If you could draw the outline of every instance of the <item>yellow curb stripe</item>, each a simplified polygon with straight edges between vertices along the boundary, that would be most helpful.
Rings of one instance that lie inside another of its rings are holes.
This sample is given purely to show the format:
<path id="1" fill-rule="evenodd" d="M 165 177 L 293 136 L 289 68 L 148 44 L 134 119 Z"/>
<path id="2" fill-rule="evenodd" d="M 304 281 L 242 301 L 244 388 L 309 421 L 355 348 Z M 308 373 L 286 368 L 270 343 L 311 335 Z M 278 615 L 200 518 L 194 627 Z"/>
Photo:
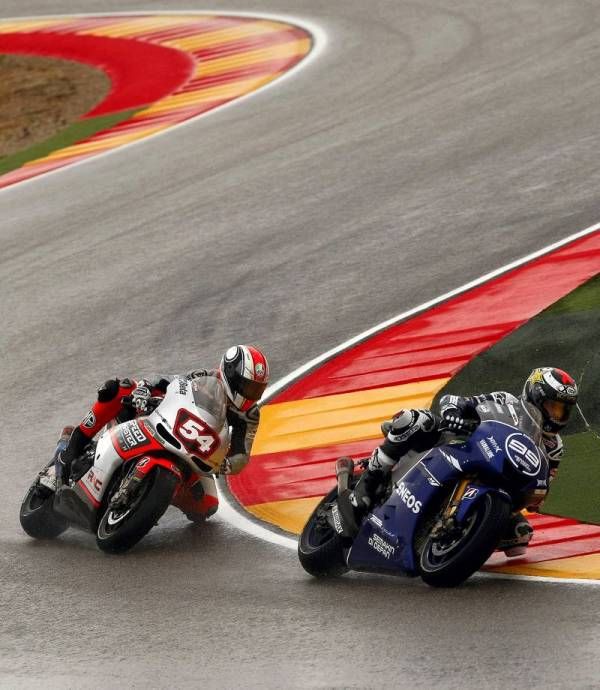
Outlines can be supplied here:
<path id="1" fill-rule="evenodd" d="M 511 566 L 502 566 L 486 568 L 486 571 L 502 573 L 538 576 L 565 578 L 570 578 L 593 579 L 600 580 L 600 553 L 546 561 L 530 564 L 523 564 Z"/>
<path id="2" fill-rule="evenodd" d="M 128 128 L 119 128 L 112 137 L 109 129 L 92 135 L 89 139 L 25 164 L 29 177 L 46 172 L 49 168 L 67 164 L 73 159 L 82 159 L 160 132 L 171 126 L 200 115 L 214 108 L 259 89 L 277 79 L 311 50 L 313 41 L 308 32 L 283 21 L 252 17 L 224 16 L 217 13 L 205 14 L 196 13 L 156 15 L 144 15 L 65 17 L 17 19 L 0 22 L 0 34 L 18 32 L 27 33 L 42 29 L 75 35 L 135 39 L 187 52 L 192 63 L 192 76 L 169 95 L 149 105 L 127 120 Z M 0 177 L 0 188 L 26 178 L 9 174 Z M 236 78 L 234 73 L 245 65 L 251 67 L 243 78 Z M 199 56 L 191 51 L 205 49 L 201 65 Z M 258 72 L 251 77 L 248 72 Z"/>
<path id="3" fill-rule="evenodd" d="M 281 75 L 277 72 L 265 76 L 233 81 L 229 83 L 212 87 L 204 88 L 167 97 L 136 114 L 133 119 L 137 120 L 153 115 L 200 103 L 223 100 L 232 100 L 244 94 L 252 91 Z"/>
<path id="4" fill-rule="evenodd" d="M 308 518 L 313 511 L 317 504 L 321 501 L 322 497 L 305 498 L 279 501 L 248 506 L 244 506 L 245 509 L 257 518 L 261 520 L 277 526 L 294 534 L 300 534 Z"/>
<path id="5" fill-rule="evenodd" d="M 196 78 L 221 74 L 243 67 L 259 63 L 305 55 L 310 50 L 311 44 L 310 39 L 303 39 L 273 47 L 262 48 L 231 56 L 209 60 L 204 60 L 199 63 L 193 78 Z"/>
<path id="6" fill-rule="evenodd" d="M 261 421 L 251 455 L 279 452 L 314 447 L 321 447 L 379 437 L 381 421 L 389 418 L 400 409 L 429 407 L 435 395 L 446 383 L 447 378 L 433 380 L 282 403 L 266 405 L 261 409 Z"/>
<path id="7" fill-rule="evenodd" d="M 289 28 L 287 25 L 269 21 L 252 21 L 228 28 L 193 36 L 168 40 L 163 42 L 162 45 L 177 48 L 189 52 L 209 48 L 214 46 L 232 42 L 241 39 L 255 37 L 270 33 L 283 31 Z"/>
<path id="8" fill-rule="evenodd" d="M 21 21 L 5 23 L 3 20 L 0 26 L 0 33 L 11 33 L 16 31 L 21 32 L 29 32 L 47 28 L 65 23 L 65 19 L 55 19 L 53 20 Z"/>
<path id="9" fill-rule="evenodd" d="M 207 22 L 209 18 L 201 18 L 190 16 L 170 17 L 156 17 L 140 18 L 118 21 L 112 24 L 92 28 L 76 32 L 81 35 L 91 35 L 115 38 L 124 37 L 132 38 L 153 31 L 187 26 L 192 22 L 196 25 Z"/>

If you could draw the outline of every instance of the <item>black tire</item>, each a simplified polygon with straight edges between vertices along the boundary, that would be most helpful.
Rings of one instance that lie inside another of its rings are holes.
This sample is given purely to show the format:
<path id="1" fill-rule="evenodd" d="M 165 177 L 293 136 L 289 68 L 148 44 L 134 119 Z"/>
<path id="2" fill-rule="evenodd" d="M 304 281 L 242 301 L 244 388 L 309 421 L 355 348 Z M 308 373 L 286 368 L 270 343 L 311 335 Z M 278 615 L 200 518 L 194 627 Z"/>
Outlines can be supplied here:
<path id="1" fill-rule="evenodd" d="M 39 487 L 36 481 L 29 489 L 22 503 L 20 510 L 20 523 L 25 532 L 32 538 L 45 540 L 54 539 L 64 532 L 69 526 L 67 521 L 53 511 L 53 504 L 54 494 L 43 487 Z"/>
<path id="2" fill-rule="evenodd" d="M 165 512 L 171 500 L 178 479 L 169 471 L 161 467 L 156 467 L 144 481 L 139 491 L 128 506 L 126 510 L 116 511 L 108 507 L 100 520 L 97 530 L 96 543 L 101 550 L 108 553 L 122 553 L 130 549 L 144 537 Z"/>
<path id="3" fill-rule="evenodd" d="M 336 577 L 344 574 L 348 569 L 344 556 L 343 540 L 334 529 L 324 522 L 323 515 L 323 510 L 337 498 L 337 487 L 324 497 L 312 513 L 304 527 L 298 543 L 298 555 L 300 562 L 305 570 L 314 577 Z"/>
<path id="4" fill-rule="evenodd" d="M 510 516 L 510 505 L 503 497 L 497 494 L 487 493 L 483 499 L 476 505 L 461 536 L 451 544 L 442 544 L 428 535 L 424 539 L 417 555 L 419 574 L 426 583 L 435 587 L 454 587 L 462 583 L 482 566 L 495 549 L 505 529 Z"/>

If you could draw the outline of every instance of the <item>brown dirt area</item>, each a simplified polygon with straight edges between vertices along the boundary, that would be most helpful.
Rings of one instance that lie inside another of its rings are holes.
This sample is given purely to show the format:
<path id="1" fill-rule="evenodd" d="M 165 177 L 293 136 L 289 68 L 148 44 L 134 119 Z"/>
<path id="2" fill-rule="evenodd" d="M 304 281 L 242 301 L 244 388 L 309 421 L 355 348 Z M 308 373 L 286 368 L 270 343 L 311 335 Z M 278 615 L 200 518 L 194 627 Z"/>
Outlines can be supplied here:
<path id="1" fill-rule="evenodd" d="M 105 97 L 110 87 L 110 81 L 103 71 L 73 61 L 27 56 L 0 54 L 0 158 L 17 152 L 49 138 L 86 113 Z"/>

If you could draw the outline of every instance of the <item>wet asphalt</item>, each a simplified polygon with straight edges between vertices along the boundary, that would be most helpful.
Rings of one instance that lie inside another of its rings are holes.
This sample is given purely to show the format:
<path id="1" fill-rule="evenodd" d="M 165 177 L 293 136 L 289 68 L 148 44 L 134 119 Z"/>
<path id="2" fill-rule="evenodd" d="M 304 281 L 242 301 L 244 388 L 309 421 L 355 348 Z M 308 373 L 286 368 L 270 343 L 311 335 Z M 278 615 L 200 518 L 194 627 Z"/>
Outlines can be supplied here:
<path id="1" fill-rule="evenodd" d="M 275 378 L 373 325 L 600 220 L 598 151 L 600 8 L 593 2 L 440 0 L 436 5 L 385 0 L 336 2 L 260 0 L 242 9 L 292 14 L 321 26 L 328 39 L 320 58 L 277 87 L 167 134 L 68 170 L 0 191 L 0 411 L 0 467 L 0 686 L 8 688 L 192 687 L 215 688 L 472 688 L 590 688 L 600 686 L 600 608 L 598 588 L 478 577 L 454 591 L 435 591 L 414 580 L 358 575 L 327 583 L 314 582 L 301 569 L 293 552 L 242 534 L 217 515 L 201 529 L 191 526 L 173 509 L 136 549 L 121 559 L 99 553 L 91 536 L 71 531 L 53 543 L 34 543 L 19 529 L 18 508 L 29 481 L 50 452 L 61 427 L 82 417 L 98 385 L 109 376 L 180 371 L 213 363 L 231 342 L 257 342 L 269 353 Z M 2 0 L 2 17 L 55 13 L 163 9 L 206 9 L 200 2 L 156 2 Z M 211 9 L 237 9 L 229 3 L 213 0 Z"/>

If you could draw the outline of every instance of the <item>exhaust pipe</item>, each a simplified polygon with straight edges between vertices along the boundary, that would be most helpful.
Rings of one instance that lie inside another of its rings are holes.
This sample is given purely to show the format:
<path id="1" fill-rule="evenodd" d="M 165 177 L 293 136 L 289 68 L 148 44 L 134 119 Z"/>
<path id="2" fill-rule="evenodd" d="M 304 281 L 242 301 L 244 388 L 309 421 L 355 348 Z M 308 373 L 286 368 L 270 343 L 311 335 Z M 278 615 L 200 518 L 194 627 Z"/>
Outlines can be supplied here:
<path id="1" fill-rule="evenodd" d="M 354 463 L 352 459 L 348 457 L 341 457 L 336 462 L 335 470 L 336 474 L 338 491 L 338 495 L 348 490 L 350 479 L 352 478 L 354 471 Z"/>

